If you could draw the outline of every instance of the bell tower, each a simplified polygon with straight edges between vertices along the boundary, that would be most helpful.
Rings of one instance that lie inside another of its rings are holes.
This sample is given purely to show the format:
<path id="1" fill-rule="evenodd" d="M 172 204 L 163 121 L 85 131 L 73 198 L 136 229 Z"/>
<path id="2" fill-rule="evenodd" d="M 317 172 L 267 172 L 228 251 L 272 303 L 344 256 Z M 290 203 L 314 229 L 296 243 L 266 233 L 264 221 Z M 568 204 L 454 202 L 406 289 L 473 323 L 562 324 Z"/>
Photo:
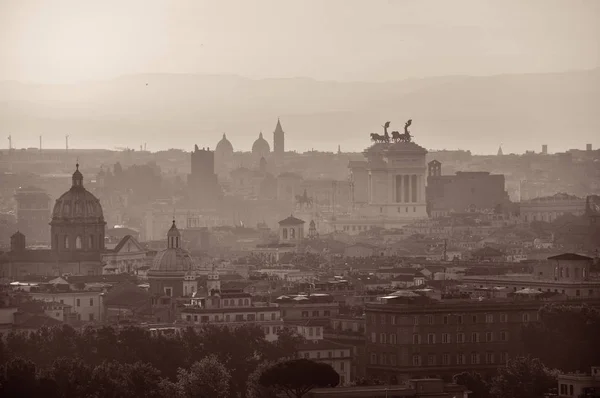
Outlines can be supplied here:
<path id="1" fill-rule="evenodd" d="M 274 137 L 273 141 L 274 145 L 274 153 L 277 158 L 282 158 L 285 152 L 285 134 L 282 128 L 279 117 L 277 123 L 274 133 L 273 132 Z"/>

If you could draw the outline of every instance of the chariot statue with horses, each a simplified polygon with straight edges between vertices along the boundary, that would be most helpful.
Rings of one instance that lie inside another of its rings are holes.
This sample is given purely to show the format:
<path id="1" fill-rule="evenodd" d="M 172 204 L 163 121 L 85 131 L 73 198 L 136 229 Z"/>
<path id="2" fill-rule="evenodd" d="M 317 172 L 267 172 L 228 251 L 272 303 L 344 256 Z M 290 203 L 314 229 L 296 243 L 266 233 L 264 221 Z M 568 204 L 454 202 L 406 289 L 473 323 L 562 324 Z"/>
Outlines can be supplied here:
<path id="1" fill-rule="evenodd" d="M 375 133 L 370 134 L 371 140 L 377 143 L 390 143 L 390 140 L 394 142 L 411 142 L 412 137 L 408 129 L 412 123 L 412 119 L 410 119 L 405 123 L 404 130 L 402 134 L 397 131 L 392 131 L 391 135 L 387 132 L 391 122 L 388 121 L 382 126 L 384 130 L 384 134 L 382 135 Z"/>

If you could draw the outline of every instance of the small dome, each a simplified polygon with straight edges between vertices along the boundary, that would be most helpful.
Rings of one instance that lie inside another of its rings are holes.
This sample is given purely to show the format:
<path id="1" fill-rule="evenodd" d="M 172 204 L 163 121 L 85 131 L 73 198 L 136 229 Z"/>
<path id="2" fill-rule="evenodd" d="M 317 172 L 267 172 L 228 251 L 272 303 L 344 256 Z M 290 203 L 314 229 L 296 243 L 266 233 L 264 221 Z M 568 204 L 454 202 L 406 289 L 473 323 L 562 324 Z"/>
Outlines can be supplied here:
<path id="1" fill-rule="evenodd" d="M 218 143 L 216 147 L 215 152 L 218 154 L 230 154 L 234 152 L 233 147 L 230 141 L 226 138 L 226 133 L 225 135 L 224 133 L 222 138 Z"/>
<path id="2" fill-rule="evenodd" d="M 268 143 L 263 137 L 262 131 L 259 135 L 259 137 L 254 143 L 252 147 L 252 153 L 258 155 L 262 157 L 266 157 L 270 152 L 270 147 Z"/>
<path id="3" fill-rule="evenodd" d="M 153 273 L 157 272 L 162 273 L 166 272 L 171 273 L 171 272 L 178 273 L 184 273 L 192 269 L 193 263 L 191 256 L 187 251 L 181 248 L 168 248 L 158 253 L 155 258 L 149 273 Z"/>
<path id="4" fill-rule="evenodd" d="M 93 222 L 104 222 L 103 211 L 99 200 L 91 193 L 83 187 L 83 174 L 78 170 L 79 164 L 76 164 L 77 168 L 72 177 L 72 186 L 70 190 L 66 192 L 56 200 L 53 210 L 52 217 L 53 221 L 77 219 Z"/>
<path id="5" fill-rule="evenodd" d="M 181 234 L 176 226 L 175 219 L 167 234 L 167 248 L 157 254 L 153 262 L 153 264 L 149 272 L 149 276 L 154 276 L 166 273 L 185 273 L 192 270 L 193 262 L 189 252 L 180 247 L 181 239 Z"/>

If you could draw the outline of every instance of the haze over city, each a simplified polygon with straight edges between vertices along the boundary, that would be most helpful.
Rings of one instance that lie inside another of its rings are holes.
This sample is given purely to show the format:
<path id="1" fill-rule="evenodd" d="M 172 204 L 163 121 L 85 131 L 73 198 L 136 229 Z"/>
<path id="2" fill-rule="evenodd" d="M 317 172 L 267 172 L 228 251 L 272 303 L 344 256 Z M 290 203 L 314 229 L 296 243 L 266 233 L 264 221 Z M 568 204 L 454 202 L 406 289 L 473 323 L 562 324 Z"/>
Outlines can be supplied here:
<path id="1" fill-rule="evenodd" d="M 415 119 L 414 130 L 423 146 L 432 149 L 467 149 L 477 153 L 495 153 L 501 144 L 507 153 L 534 149 L 544 142 L 554 151 L 583 147 L 588 142 L 597 145 L 600 117 L 595 109 L 600 100 L 600 3 L 593 1 L 368 1 L 218 1 L 103 1 L 3 1 L 0 7 L 0 125 L 18 147 L 38 146 L 38 136 L 43 134 L 46 147 L 64 147 L 64 134 L 70 134 L 73 148 L 137 147 L 147 142 L 149 150 L 188 148 L 199 140 L 213 147 L 225 131 L 237 150 L 248 150 L 260 131 L 272 131 L 276 117 L 283 119 L 288 133 L 288 148 L 301 152 L 309 149 L 361 151 L 382 122 Z M 494 137 L 486 141 L 477 139 L 482 136 Z"/>

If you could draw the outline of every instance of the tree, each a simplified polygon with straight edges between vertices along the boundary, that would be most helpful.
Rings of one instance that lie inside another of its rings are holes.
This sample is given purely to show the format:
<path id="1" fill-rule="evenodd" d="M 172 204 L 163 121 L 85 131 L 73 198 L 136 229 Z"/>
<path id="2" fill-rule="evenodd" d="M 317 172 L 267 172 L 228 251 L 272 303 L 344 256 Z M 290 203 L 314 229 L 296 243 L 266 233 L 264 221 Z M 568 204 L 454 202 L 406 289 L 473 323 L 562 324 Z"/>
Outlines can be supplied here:
<path id="1" fill-rule="evenodd" d="M 229 395 L 229 385 L 231 377 L 229 372 L 216 356 L 211 355 L 193 364 L 189 370 L 179 369 L 177 383 L 185 398 L 227 398 Z"/>
<path id="2" fill-rule="evenodd" d="M 474 372 L 463 372 L 454 376 L 453 379 L 454 383 L 467 387 L 472 393 L 468 396 L 471 398 L 490 398 L 490 387 L 486 381 L 480 373 Z"/>
<path id="3" fill-rule="evenodd" d="M 539 323 L 526 326 L 523 331 L 523 340 L 525 348 L 530 355 L 539 359 L 552 368 L 557 368 L 564 372 L 573 371 L 585 371 L 596 364 L 600 349 L 600 342 L 597 337 L 600 333 L 600 311 L 586 305 L 565 305 L 555 304 L 542 307 L 539 312 Z M 551 351 L 548 347 L 552 347 Z"/>
<path id="4" fill-rule="evenodd" d="M 306 359 L 296 359 L 278 363 L 268 368 L 260 375 L 259 382 L 262 386 L 276 389 L 284 392 L 290 397 L 300 398 L 313 388 L 320 387 L 334 387 L 338 385 L 340 378 L 338 373 L 328 364 L 316 362 Z"/>
<path id="5" fill-rule="evenodd" d="M 93 369 L 79 359 L 67 358 L 60 358 L 55 360 L 51 367 L 42 373 L 42 377 L 47 380 L 52 380 L 54 383 L 54 387 L 57 396 L 64 398 L 76 398 L 85 396 L 89 396 L 93 393 L 88 386 L 92 376 Z"/>
<path id="6" fill-rule="evenodd" d="M 34 363 L 20 358 L 17 358 L 12 360 L 0 368 L 0 396 L 9 397 L 32 397 L 36 395 L 37 391 L 37 380 L 36 367 Z"/>
<path id="7" fill-rule="evenodd" d="M 530 357 L 518 357 L 508 361 L 506 366 L 498 368 L 498 373 L 492 380 L 490 392 L 493 397 L 498 398 L 543 398 L 545 394 L 556 387 L 558 372 L 549 370 L 539 359 L 533 359 Z"/>
<path id="8" fill-rule="evenodd" d="M 255 371 L 250 374 L 246 383 L 247 387 L 247 398 L 278 398 L 277 393 L 275 389 L 271 387 L 267 387 L 260 384 L 260 377 L 265 370 L 271 367 L 276 364 L 276 362 L 266 361 L 259 365 Z"/>
<path id="9" fill-rule="evenodd" d="M 359 378 L 352 384 L 355 386 L 372 386 L 383 385 L 388 384 L 384 381 L 376 378 Z"/>

